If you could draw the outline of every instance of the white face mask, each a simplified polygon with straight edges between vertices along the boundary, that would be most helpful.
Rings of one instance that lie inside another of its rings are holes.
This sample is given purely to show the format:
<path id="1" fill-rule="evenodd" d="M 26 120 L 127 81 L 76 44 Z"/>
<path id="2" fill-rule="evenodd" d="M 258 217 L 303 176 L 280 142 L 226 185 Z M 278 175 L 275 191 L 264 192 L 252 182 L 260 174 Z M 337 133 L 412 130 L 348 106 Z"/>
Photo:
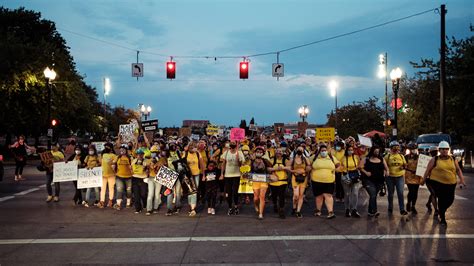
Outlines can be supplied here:
<path id="1" fill-rule="evenodd" d="M 321 154 L 322 157 L 327 157 L 328 153 L 327 151 L 322 151 Z"/>
<path id="2" fill-rule="evenodd" d="M 81 154 L 81 151 L 79 150 L 75 150 L 75 154 L 77 155 Z"/>
<path id="3" fill-rule="evenodd" d="M 94 155 L 94 151 L 89 151 L 89 155 Z"/>

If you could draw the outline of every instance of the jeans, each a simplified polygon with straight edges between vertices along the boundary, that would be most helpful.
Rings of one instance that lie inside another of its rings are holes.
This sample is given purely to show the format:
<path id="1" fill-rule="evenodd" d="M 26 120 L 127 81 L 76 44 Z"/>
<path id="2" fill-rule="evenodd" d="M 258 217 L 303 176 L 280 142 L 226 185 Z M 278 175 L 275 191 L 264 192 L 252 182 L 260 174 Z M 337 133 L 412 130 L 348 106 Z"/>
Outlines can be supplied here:
<path id="1" fill-rule="evenodd" d="M 396 187 L 396 189 L 400 212 L 401 212 L 405 211 L 404 202 L 403 190 L 404 188 L 404 177 L 402 176 L 397 177 L 389 176 L 386 179 L 388 193 L 387 197 L 388 201 L 388 208 L 389 210 L 393 210 L 393 201 L 394 191 Z"/>
<path id="2" fill-rule="evenodd" d="M 148 186 L 147 207 L 147 211 L 151 212 L 153 210 L 157 210 L 159 207 L 161 203 L 161 191 L 162 185 L 153 179 L 155 178 L 149 178 L 148 181 Z"/>
<path id="3" fill-rule="evenodd" d="M 91 193 L 93 189 L 95 193 L 95 199 L 97 202 L 100 198 L 100 188 L 98 187 L 94 187 L 96 188 L 87 188 L 86 192 L 85 199 L 88 203 L 92 203 L 90 202 L 91 198 Z"/>
<path id="4" fill-rule="evenodd" d="M 229 208 L 233 208 L 232 203 L 234 203 L 235 208 L 238 204 L 239 198 L 238 191 L 240 183 L 240 176 L 236 176 L 238 177 L 226 177 L 224 178 L 225 182 L 225 191 Z"/>
<path id="5" fill-rule="evenodd" d="M 144 181 L 144 178 L 139 178 L 133 177 L 132 180 L 132 188 L 133 192 L 135 209 L 137 212 L 141 211 L 145 206 L 146 208 L 147 192 L 147 185 Z"/>
<path id="6" fill-rule="evenodd" d="M 361 181 L 349 184 L 342 183 L 342 186 L 345 194 L 344 199 L 345 209 L 348 210 L 357 209 L 359 191 L 362 186 Z"/>
<path id="7" fill-rule="evenodd" d="M 117 177 L 116 179 L 116 183 L 117 193 L 116 197 L 117 201 L 118 199 L 122 200 L 123 196 L 124 189 L 126 189 L 126 197 L 127 199 L 131 199 L 132 197 L 132 178 L 127 178 Z"/>
<path id="8" fill-rule="evenodd" d="M 51 196 L 53 195 L 52 190 L 52 184 L 51 186 L 53 179 L 53 173 L 47 173 L 46 176 L 46 186 L 48 195 Z M 58 182 L 54 183 L 55 189 L 55 196 L 59 197 L 60 191 L 60 184 L 61 183 Z"/>
<path id="9" fill-rule="evenodd" d="M 368 212 L 369 214 L 373 214 L 377 213 L 377 196 L 383 185 L 383 183 L 377 183 L 370 180 L 366 178 L 363 182 L 364 186 L 366 190 L 369 195 L 369 199 Z"/>
<path id="10" fill-rule="evenodd" d="M 168 210 L 172 210 L 173 208 L 173 199 L 175 202 L 175 207 L 177 208 L 181 208 L 182 189 L 181 185 L 181 181 L 178 179 L 175 184 L 173 188 L 173 192 L 167 196 L 167 208 Z"/>
<path id="11" fill-rule="evenodd" d="M 199 193 L 194 193 L 196 194 L 188 195 L 188 204 L 189 204 L 192 205 L 190 204 L 196 205 L 197 203 L 197 199 L 198 195 L 197 194 Z M 191 177 L 192 178 L 194 178 L 196 186 L 197 187 L 199 187 L 200 175 L 196 175 Z"/>

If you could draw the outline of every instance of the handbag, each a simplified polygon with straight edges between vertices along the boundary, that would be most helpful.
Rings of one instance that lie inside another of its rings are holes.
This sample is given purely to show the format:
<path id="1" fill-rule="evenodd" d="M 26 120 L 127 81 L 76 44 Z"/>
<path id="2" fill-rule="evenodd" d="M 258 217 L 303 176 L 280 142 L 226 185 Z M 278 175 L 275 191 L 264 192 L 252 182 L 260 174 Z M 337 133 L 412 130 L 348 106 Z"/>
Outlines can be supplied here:
<path id="1" fill-rule="evenodd" d="M 299 174 L 295 176 L 295 179 L 296 183 L 304 183 L 306 179 L 306 176 L 302 175 L 303 174 Z"/>

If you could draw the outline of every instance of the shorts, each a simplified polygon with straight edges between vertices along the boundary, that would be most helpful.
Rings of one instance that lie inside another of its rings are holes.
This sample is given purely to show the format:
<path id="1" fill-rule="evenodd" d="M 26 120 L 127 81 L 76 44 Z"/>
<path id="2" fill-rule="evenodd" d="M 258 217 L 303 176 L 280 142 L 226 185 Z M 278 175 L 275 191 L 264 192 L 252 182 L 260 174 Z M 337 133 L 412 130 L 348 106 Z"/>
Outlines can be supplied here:
<path id="1" fill-rule="evenodd" d="M 252 182 L 252 189 L 255 190 L 261 189 L 264 188 L 268 188 L 268 183 L 264 182 Z"/>
<path id="2" fill-rule="evenodd" d="M 306 177 L 305 181 L 301 183 L 296 182 L 296 179 L 294 175 L 292 175 L 292 187 L 294 188 L 298 187 L 302 189 L 305 189 L 307 186 L 308 182 L 308 178 Z"/>
<path id="3" fill-rule="evenodd" d="M 311 181 L 312 188 L 313 192 L 313 194 L 315 197 L 319 196 L 323 194 L 333 194 L 335 189 L 335 184 L 333 183 L 323 183 Z"/>

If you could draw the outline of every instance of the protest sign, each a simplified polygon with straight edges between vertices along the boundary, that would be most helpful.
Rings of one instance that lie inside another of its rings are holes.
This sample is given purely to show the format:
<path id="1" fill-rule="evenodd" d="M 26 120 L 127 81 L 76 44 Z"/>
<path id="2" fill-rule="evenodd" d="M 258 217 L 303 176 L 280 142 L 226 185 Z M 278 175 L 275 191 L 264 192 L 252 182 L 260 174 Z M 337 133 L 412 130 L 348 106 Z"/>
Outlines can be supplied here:
<path id="1" fill-rule="evenodd" d="M 200 140 L 200 136 L 197 134 L 192 134 L 191 137 L 191 139 L 195 141 L 199 141 Z"/>
<path id="2" fill-rule="evenodd" d="M 66 162 L 58 162 L 53 164 L 53 182 L 62 182 L 75 181 L 77 180 L 78 172 L 78 164 L 76 160 L 65 163 Z"/>
<path id="3" fill-rule="evenodd" d="M 175 171 L 165 166 L 161 166 L 161 167 L 156 176 L 155 175 L 155 180 L 160 184 L 170 189 L 172 189 L 175 183 L 178 178 L 179 174 Z"/>
<path id="4" fill-rule="evenodd" d="M 252 181 L 255 182 L 268 182 L 270 181 L 268 176 L 266 174 L 262 174 L 252 173 L 250 175 Z"/>
<path id="5" fill-rule="evenodd" d="M 101 153 L 105 148 L 105 146 L 104 146 L 106 142 L 92 142 L 91 144 L 95 146 L 97 151 L 97 153 Z"/>
<path id="6" fill-rule="evenodd" d="M 121 142 L 123 143 L 127 143 L 134 140 L 134 133 L 137 125 L 133 123 L 129 123 L 131 124 L 124 124 L 120 125 L 119 130 L 119 134 L 121 137 Z"/>
<path id="7" fill-rule="evenodd" d="M 231 131 L 230 135 L 230 139 L 233 140 L 239 141 L 244 139 L 245 137 L 245 129 L 239 128 L 232 128 Z"/>
<path id="8" fill-rule="evenodd" d="M 311 137 L 309 138 L 314 137 L 316 136 L 316 130 L 312 129 L 307 129 L 306 132 L 306 137 Z"/>
<path id="9" fill-rule="evenodd" d="M 217 136 L 219 133 L 219 128 L 215 126 L 208 126 L 206 129 L 206 134 L 209 136 Z"/>
<path id="10" fill-rule="evenodd" d="M 191 132 L 191 128 L 185 127 L 181 128 L 179 130 L 179 135 L 182 137 L 190 137 L 192 133 Z"/>
<path id="11" fill-rule="evenodd" d="M 50 171 L 53 167 L 53 157 L 52 153 L 48 151 L 49 152 L 46 152 L 40 153 L 40 157 L 43 164 L 45 168 L 46 168 Z"/>
<path id="12" fill-rule="evenodd" d="M 368 147 L 372 147 L 372 141 L 371 139 L 360 134 L 358 134 L 358 138 L 361 145 Z"/>
<path id="13" fill-rule="evenodd" d="M 335 139 L 335 128 L 317 128 L 316 133 L 316 138 L 318 142 L 323 141 L 334 141 Z"/>
<path id="14" fill-rule="evenodd" d="M 96 168 L 89 169 L 85 169 L 83 168 L 78 171 L 77 183 L 77 187 L 78 189 L 89 188 L 101 187 L 102 185 L 102 168 L 100 167 L 94 167 Z"/>
<path id="15" fill-rule="evenodd" d="M 238 192 L 240 194 L 253 194 L 253 187 L 252 180 L 248 179 L 241 178 Z"/>
<path id="16" fill-rule="evenodd" d="M 420 154 L 418 158 L 418 162 L 416 170 L 416 175 L 419 176 L 423 177 L 427 169 L 428 164 L 432 157 L 422 154 Z"/>
<path id="17" fill-rule="evenodd" d="M 284 139 L 287 140 L 292 140 L 294 136 L 294 134 L 289 133 L 285 133 L 284 135 Z"/>

